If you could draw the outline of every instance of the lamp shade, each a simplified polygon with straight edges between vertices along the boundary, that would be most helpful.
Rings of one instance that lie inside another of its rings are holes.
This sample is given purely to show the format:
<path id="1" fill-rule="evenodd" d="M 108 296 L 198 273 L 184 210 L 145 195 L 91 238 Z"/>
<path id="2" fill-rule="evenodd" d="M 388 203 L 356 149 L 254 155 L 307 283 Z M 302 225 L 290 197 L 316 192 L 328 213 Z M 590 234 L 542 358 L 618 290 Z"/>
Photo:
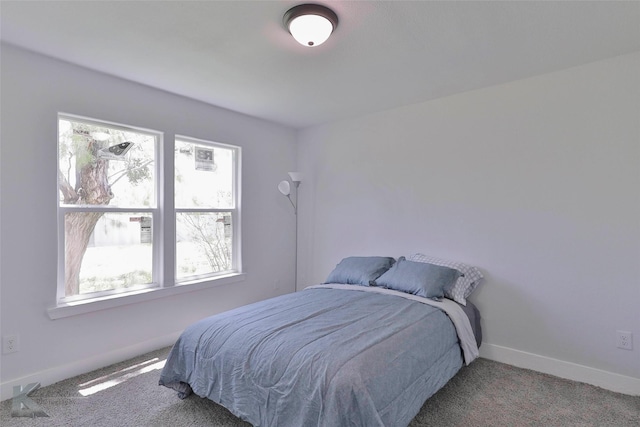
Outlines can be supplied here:
<path id="1" fill-rule="evenodd" d="M 290 185 L 288 181 L 284 180 L 278 184 L 278 189 L 283 195 L 288 196 L 290 193 Z"/>
<path id="2" fill-rule="evenodd" d="M 287 29 L 292 35 L 296 41 L 305 46 L 312 47 L 318 46 L 326 41 L 337 26 L 338 22 L 338 17 L 332 10 L 324 6 L 313 4 L 302 4 L 289 9 L 284 16 L 284 24 Z"/>
<path id="3" fill-rule="evenodd" d="M 289 172 L 288 174 L 292 182 L 297 183 L 301 182 L 303 178 L 303 174 L 299 172 Z"/>

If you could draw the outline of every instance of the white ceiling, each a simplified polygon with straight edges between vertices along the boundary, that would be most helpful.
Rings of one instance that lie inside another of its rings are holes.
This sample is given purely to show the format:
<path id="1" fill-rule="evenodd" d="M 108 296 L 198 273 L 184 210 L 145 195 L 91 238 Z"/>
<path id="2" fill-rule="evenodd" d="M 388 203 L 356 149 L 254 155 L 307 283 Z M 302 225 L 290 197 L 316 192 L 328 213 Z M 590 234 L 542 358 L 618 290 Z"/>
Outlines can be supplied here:
<path id="1" fill-rule="evenodd" d="M 356 116 L 511 81 L 640 50 L 640 2 L 594 1 L 533 2 L 367 1 L 317 1 L 330 7 L 339 15 L 339 27 L 326 43 L 313 49 L 298 45 L 282 26 L 282 15 L 291 7 L 305 1 L 113 1 L 107 2 L 5 1 L 0 2 L 1 34 L 3 41 L 70 62 L 226 108 L 298 128 Z"/>

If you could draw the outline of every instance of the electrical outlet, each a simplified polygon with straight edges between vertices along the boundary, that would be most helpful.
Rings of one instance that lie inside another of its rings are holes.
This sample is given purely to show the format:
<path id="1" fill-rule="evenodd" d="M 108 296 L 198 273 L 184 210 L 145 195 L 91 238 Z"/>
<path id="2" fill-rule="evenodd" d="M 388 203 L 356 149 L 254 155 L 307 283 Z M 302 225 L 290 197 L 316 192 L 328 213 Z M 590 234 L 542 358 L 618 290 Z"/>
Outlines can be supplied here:
<path id="1" fill-rule="evenodd" d="M 622 349 L 631 350 L 632 350 L 633 346 L 632 337 L 632 333 L 628 331 L 617 331 L 617 347 Z"/>
<path id="2" fill-rule="evenodd" d="M 19 351 L 19 337 L 16 333 L 15 335 L 8 335 L 4 337 L 3 338 L 3 352 L 4 354 L 13 353 Z"/>

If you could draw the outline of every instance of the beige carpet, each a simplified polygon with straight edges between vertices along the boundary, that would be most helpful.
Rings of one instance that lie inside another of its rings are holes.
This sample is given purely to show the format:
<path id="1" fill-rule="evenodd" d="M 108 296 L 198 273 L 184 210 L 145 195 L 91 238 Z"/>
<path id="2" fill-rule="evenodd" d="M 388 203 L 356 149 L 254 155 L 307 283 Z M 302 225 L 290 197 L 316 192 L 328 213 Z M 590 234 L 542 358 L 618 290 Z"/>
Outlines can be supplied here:
<path id="1" fill-rule="evenodd" d="M 464 368 L 441 390 L 426 402 L 410 426 L 464 427 L 575 426 L 587 426 L 636 427 L 640 425 L 640 397 L 629 396 L 483 359 L 479 359 Z M 193 395 L 181 401 L 174 391 L 157 385 L 161 367 L 169 348 L 160 350 L 34 391 L 29 397 L 48 414 L 47 418 L 11 417 L 11 399 L 0 403 L 0 427 L 27 426 L 32 427 L 83 426 L 91 427 L 112 426 L 116 427 L 135 426 L 249 426 L 215 403 Z"/>

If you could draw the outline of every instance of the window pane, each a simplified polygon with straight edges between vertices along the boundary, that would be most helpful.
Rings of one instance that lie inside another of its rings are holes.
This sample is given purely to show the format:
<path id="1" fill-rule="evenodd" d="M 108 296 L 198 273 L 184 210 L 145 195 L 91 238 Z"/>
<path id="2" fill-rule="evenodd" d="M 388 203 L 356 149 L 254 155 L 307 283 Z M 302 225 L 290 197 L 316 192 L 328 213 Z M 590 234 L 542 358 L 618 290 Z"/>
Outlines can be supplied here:
<path id="1" fill-rule="evenodd" d="M 65 292 L 66 296 L 128 288 L 134 286 L 152 283 L 152 235 L 151 231 L 152 217 L 150 213 L 120 213 L 74 212 L 65 214 Z"/>
<path id="2" fill-rule="evenodd" d="M 107 205 L 127 208 L 134 207 L 155 207 L 155 192 L 154 169 L 156 137 L 148 134 L 119 128 L 81 122 L 68 119 L 59 119 L 59 201 L 61 205 L 80 205 L 84 206 Z"/>
<path id="3" fill-rule="evenodd" d="M 233 208 L 233 173 L 234 150 L 210 145 L 198 144 L 185 141 L 176 140 L 175 157 L 175 207 L 180 208 Z"/>
<path id="4" fill-rule="evenodd" d="M 177 240 L 176 244 L 177 272 L 178 279 L 183 279 L 189 277 L 213 274 L 231 270 L 232 266 L 232 231 L 231 212 L 219 212 L 215 213 L 178 213 L 176 230 Z"/>

